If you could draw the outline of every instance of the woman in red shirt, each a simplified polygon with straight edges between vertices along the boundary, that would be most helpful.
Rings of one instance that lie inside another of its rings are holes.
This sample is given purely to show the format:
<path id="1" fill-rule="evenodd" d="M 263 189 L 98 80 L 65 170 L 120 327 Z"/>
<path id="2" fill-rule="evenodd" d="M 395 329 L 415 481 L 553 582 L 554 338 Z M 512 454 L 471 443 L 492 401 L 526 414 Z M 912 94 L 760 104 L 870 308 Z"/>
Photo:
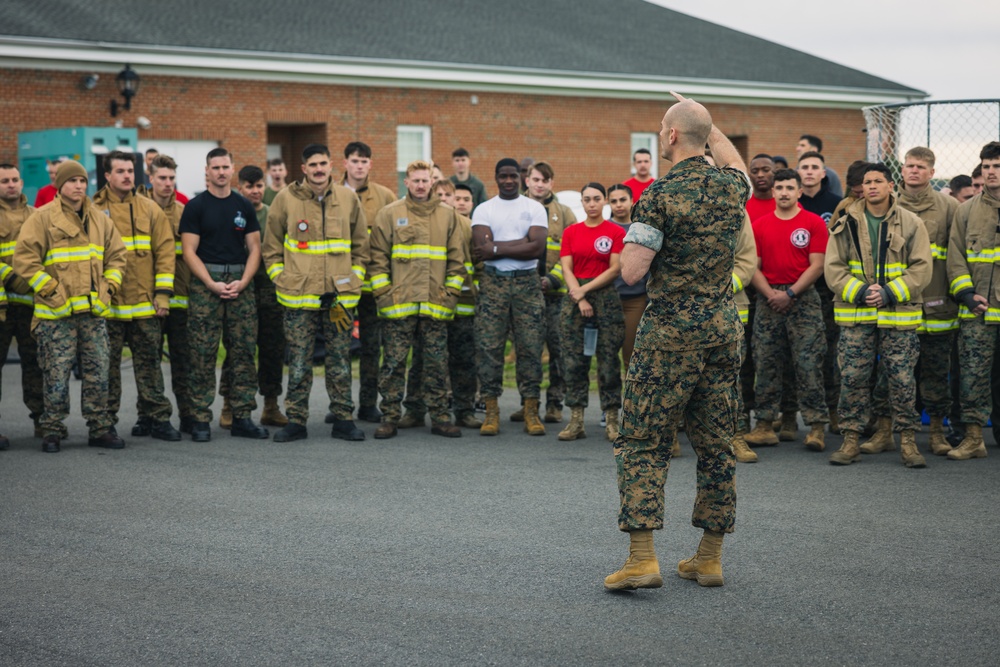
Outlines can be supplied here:
<path id="1" fill-rule="evenodd" d="M 613 283 L 620 273 L 620 259 L 625 233 L 621 227 L 603 217 L 606 195 L 606 189 L 600 183 L 589 183 L 581 189 L 583 207 L 587 217 L 584 221 L 571 225 L 564 230 L 560 253 L 563 274 L 570 298 L 565 301 L 562 312 L 562 336 L 566 386 L 566 405 L 571 408 L 571 421 L 558 436 L 560 440 L 573 440 L 586 437 L 583 422 L 584 410 L 588 404 L 591 357 L 584 355 L 584 330 L 588 321 L 597 325 L 598 333 L 596 352 L 601 409 L 605 412 L 607 438 L 612 441 L 618 436 L 622 388 L 620 360 L 618 354 L 624 339 L 624 321 L 621 303 Z"/>

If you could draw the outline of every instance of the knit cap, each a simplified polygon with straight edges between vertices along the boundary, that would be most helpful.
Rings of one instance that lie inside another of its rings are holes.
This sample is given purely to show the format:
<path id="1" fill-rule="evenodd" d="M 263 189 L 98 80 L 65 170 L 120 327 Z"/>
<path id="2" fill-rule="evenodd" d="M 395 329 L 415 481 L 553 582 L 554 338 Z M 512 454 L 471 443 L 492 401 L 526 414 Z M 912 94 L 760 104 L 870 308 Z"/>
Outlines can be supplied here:
<path id="1" fill-rule="evenodd" d="M 79 162 L 68 160 L 60 164 L 57 170 L 56 175 L 55 186 L 57 191 L 61 190 L 62 186 L 73 177 L 82 176 L 85 180 L 89 177 L 86 170 Z"/>

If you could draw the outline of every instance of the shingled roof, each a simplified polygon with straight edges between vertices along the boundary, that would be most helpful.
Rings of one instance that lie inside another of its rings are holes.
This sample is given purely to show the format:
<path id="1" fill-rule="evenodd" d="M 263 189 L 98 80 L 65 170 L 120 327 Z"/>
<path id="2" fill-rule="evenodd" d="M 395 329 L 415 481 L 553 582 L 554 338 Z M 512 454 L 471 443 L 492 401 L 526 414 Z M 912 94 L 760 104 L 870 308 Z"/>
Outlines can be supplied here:
<path id="1" fill-rule="evenodd" d="M 238 3 L 208 3 L 198 0 L 151 2 L 147 0 L 8 0 L 0 36 L 69 41 L 92 44 L 172 47 L 182 49 L 347 58 L 386 62 L 400 62 L 658 78 L 678 78 L 872 90 L 924 97 L 921 91 L 640 0 L 508 0 L 499 4 L 473 0 L 280 0 L 248 0 Z"/>

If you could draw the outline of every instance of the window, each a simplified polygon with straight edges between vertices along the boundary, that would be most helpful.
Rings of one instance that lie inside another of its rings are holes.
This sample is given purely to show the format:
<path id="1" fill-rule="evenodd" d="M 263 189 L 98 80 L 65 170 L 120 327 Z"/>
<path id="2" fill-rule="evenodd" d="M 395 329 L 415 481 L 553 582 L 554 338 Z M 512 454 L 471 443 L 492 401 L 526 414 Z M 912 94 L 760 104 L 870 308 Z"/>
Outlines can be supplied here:
<path id="1" fill-rule="evenodd" d="M 636 150 L 643 148 L 649 150 L 653 158 L 650 172 L 653 179 L 658 178 L 659 156 L 659 135 L 655 133 L 636 132 L 631 134 L 631 150 L 628 157 L 631 175 L 635 175 L 634 169 L 631 165 L 633 156 Z"/>
<path id="2" fill-rule="evenodd" d="M 400 196 L 405 196 L 406 192 L 403 181 L 406 175 L 406 168 L 409 163 L 416 160 L 424 160 L 432 163 L 431 152 L 431 130 L 429 126 L 401 125 L 397 127 L 397 162 L 398 192 Z"/>

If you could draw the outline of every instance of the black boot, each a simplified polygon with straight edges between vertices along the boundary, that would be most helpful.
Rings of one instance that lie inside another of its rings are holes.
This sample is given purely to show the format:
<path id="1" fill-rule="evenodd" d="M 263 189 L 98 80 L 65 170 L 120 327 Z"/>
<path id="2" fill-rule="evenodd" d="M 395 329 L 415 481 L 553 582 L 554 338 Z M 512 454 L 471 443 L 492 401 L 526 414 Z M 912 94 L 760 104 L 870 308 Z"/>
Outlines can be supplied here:
<path id="1" fill-rule="evenodd" d="M 381 423 L 382 413 L 376 406 L 361 406 L 358 410 L 357 415 L 358 419 L 364 421 L 371 423 Z"/>
<path id="2" fill-rule="evenodd" d="M 234 418 L 232 423 L 231 434 L 236 437 L 240 437 L 258 439 L 265 439 L 269 437 L 269 433 L 268 429 L 258 426 L 249 418 Z"/>
<path id="3" fill-rule="evenodd" d="M 152 420 L 148 417 L 141 416 L 132 428 L 131 433 L 132 437 L 146 437 L 151 435 L 152 427 Z"/>
<path id="4" fill-rule="evenodd" d="M 332 428 L 331 437 L 351 441 L 361 441 L 365 440 L 365 433 L 354 424 L 353 420 L 335 420 Z"/>
<path id="5" fill-rule="evenodd" d="M 308 434 L 305 426 L 294 422 L 290 422 L 274 434 L 273 439 L 276 442 L 289 442 L 304 439 L 306 439 Z"/>
<path id="6" fill-rule="evenodd" d="M 150 430 L 150 434 L 153 438 L 161 440 L 173 442 L 181 440 L 181 433 L 173 427 L 169 421 L 165 420 L 160 422 L 152 422 Z"/>
<path id="7" fill-rule="evenodd" d="M 207 422 L 193 421 L 191 430 L 192 440 L 195 442 L 209 442 L 211 439 L 211 433 L 210 424 Z"/>

